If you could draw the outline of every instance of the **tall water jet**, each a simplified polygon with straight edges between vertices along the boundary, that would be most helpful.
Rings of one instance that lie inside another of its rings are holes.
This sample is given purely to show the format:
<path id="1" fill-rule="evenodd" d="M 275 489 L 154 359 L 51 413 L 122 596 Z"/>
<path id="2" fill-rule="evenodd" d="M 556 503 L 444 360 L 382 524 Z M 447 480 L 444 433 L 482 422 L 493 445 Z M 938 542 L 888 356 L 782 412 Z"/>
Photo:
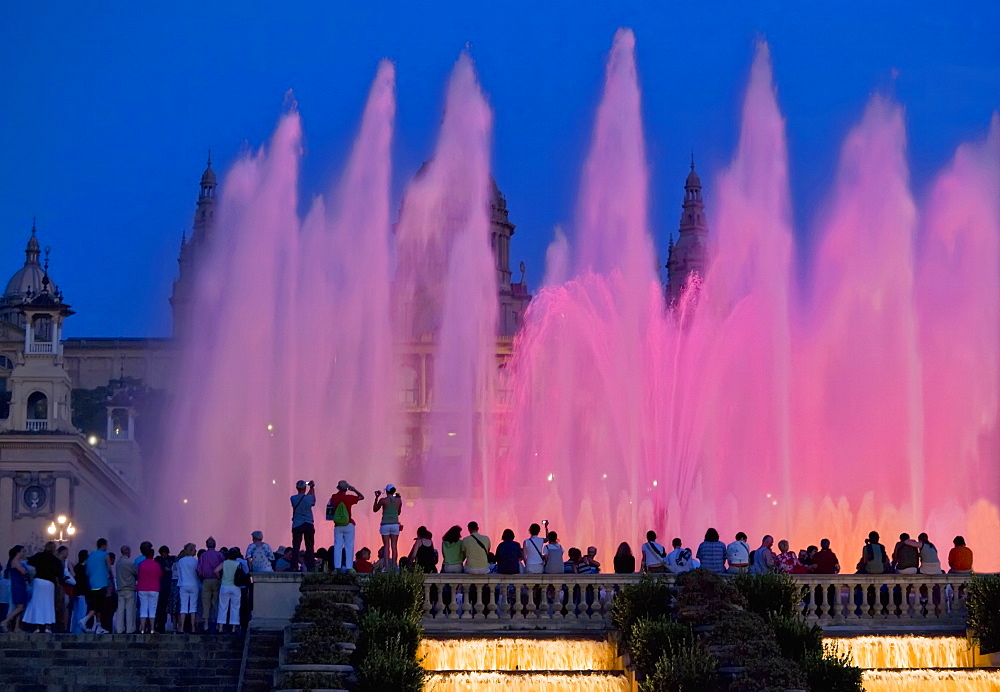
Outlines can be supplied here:
<path id="1" fill-rule="evenodd" d="M 217 226 L 207 244 L 208 254 L 195 279 L 196 299 L 188 341 L 182 344 L 181 383 L 174 408 L 164 482 L 160 489 L 160 516 L 164 534 L 175 538 L 194 539 L 194 531 L 219 533 L 235 526 L 285 533 L 289 515 L 288 498 L 296 477 L 310 477 L 323 468 L 337 469 L 365 483 L 384 477 L 393 463 L 384 431 L 392 427 L 392 335 L 388 324 L 390 147 L 394 113 L 394 69 L 384 61 L 373 84 L 358 137 L 329 213 L 322 199 L 316 199 L 304 224 L 297 217 L 301 124 L 295 107 L 281 119 L 268 148 L 238 160 L 224 181 Z"/>
<path id="2" fill-rule="evenodd" d="M 661 354 L 656 350 L 662 305 L 654 275 L 655 261 L 648 225 L 648 177 L 632 31 L 618 30 L 608 60 L 604 89 L 582 178 L 577 213 L 571 239 L 574 273 L 566 284 L 545 287 L 532 303 L 506 374 L 506 385 L 512 392 L 508 415 L 511 422 L 509 457 L 497 468 L 498 485 L 506 495 L 518 498 L 518 514 L 530 516 L 542 512 L 553 521 L 553 528 L 572 529 L 575 536 L 597 537 L 605 548 L 615 535 L 630 536 L 653 518 L 653 504 L 645 499 L 647 489 L 656 482 L 664 445 L 655 422 L 659 404 L 647 395 L 651 365 Z"/>
<path id="3" fill-rule="evenodd" d="M 388 433 L 396 422 L 393 338 L 390 321 L 390 215 L 391 149 L 395 108 L 395 69 L 388 60 L 382 60 L 373 83 L 356 140 L 342 176 L 327 205 L 318 197 L 304 224 L 290 312 L 294 315 L 293 328 L 287 333 L 294 384 L 289 432 L 295 456 L 319 467 L 334 470 L 361 487 L 372 487 L 395 473 L 392 436 Z"/>
<path id="4" fill-rule="evenodd" d="M 431 355 L 421 364 L 433 386 L 420 404 L 430 408 L 426 457 L 406 459 L 405 485 L 421 486 L 426 497 L 457 496 L 468 502 L 472 488 L 481 489 L 472 496 L 484 498 L 485 469 L 492 466 L 493 441 L 491 432 L 492 394 L 496 368 L 497 279 L 490 247 L 489 207 L 491 186 L 490 157 L 492 115 L 477 81 L 470 56 L 461 55 L 449 80 L 444 116 L 434 155 L 411 182 L 402 205 L 397 237 L 397 333 L 401 342 Z"/>
<path id="5" fill-rule="evenodd" d="M 157 499 L 166 504 L 156 513 L 167 536 L 190 536 L 190 531 L 204 527 L 207 516 L 219 523 L 237 521 L 254 523 L 276 519 L 276 508 L 262 479 L 285 469 L 262 446 L 269 427 L 277 425 L 271 405 L 287 392 L 279 370 L 260 367 L 262 358 L 271 358 L 279 350 L 285 307 L 281 298 L 288 295 L 298 222 L 295 210 L 301 131 L 300 117 L 294 107 L 279 122 L 269 147 L 239 159 L 224 180 L 216 230 L 207 257 L 195 280 L 197 297 L 183 349 L 179 390 L 175 401 L 165 469 L 170 469 Z M 248 372 L 260 372 L 259 378 L 247 378 Z M 286 477 L 281 478 L 283 490 L 287 489 Z"/>
<path id="6" fill-rule="evenodd" d="M 694 315 L 686 321 L 675 359 L 676 394 L 671 395 L 670 414 L 677 438 L 670 455 L 676 460 L 682 498 L 700 488 L 690 502 L 703 511 L 686 526 L 743 525 L 753 516 L 755 524 L 787 531 L 791 502 L 789 432 L 790 363 L 791 357 L 789 300 L 792 254 L 791 210 L 785 125 L 777 103 L 768 45 L 758 44 L 742 109 L 742 123 L 735 157 L 716 182 L 718 202 L 712 226 L 711 263 Z"/>
<path id="7" fill-rule="evenodd" d="M 905 156 L 906 141 L 902 110 L 882 97 L 875 97 L 843 145 L 837 179 L 812 269 L 813 287 L 806 306 L 800 355 L 798 457 L 810 463 L 797 474 L 798 485 L 816 483 L 815 468 L 839 468 L 846 482 L 839 493 L 850 504 L 855 526 L 838 509 L 833 538 L 844 543 L 867 533 L 866 527 L 912 525 L 922 521 L 923 460 L 920 439 L 922 424 L 921 388 L 913 290 L 913 248 L 917 214 L 909 188 Z M 801 518 L 805 523 L 813 511 L 804 506 Z"/>
<path id="8" fill-rule="evenodd" d="M 982 142 L 963 144 L 934 183 L 924 207 L 917 258 L 916 295 L 922 361 L 924 425 L 925 492 L 923 502 L 929 510 L 929 530 L 946 537 L 964 526 L 969 545 L 981 545 L 993 539 L 999 522 L 995 495 L 1000 485 L 1000 406 L 1000 192 L 1000 115 L 994 114 L 988 136 Z"/>

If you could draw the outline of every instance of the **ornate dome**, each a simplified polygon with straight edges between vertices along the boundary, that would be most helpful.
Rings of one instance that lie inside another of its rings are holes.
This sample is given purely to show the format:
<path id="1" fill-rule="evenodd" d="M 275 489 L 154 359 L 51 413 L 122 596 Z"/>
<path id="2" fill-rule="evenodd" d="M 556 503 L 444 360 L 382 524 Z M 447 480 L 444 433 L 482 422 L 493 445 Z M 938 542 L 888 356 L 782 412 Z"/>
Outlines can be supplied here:
<path id="1" fill-rule="evenodd" d="M 28 290 L 34 293 L 41 292 L 46 271 L 39 262 L 40 248 L 33 223 L 32 233 L 25 250 L 26 258 L 24 265 L 14 273 L 7 284 L 0 302 L 4 305 L 16 305 L 22 303 Z M 54 294 L 58 291 L 50 276 L 49 283 L 49 291 Z"/>

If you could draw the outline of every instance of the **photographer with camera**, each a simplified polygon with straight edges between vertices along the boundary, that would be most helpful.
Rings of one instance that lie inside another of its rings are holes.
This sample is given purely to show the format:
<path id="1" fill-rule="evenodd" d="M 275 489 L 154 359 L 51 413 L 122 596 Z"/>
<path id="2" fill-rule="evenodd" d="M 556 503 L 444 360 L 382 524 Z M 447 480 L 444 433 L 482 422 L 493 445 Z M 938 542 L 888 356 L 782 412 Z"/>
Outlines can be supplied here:
<path id="1" fill-rule="evenodd" d="M 332 495 L 327 506 L 327 519 L 334 522 L 334 538 L 332 562 L 332 569 L 339 571 L 349 571 L 352 567 L 352 562 L 354 554 L 355 528 L 355 522 L 351 513 L 352 507 L 358 502 L 365 499 L 363 494 L 345 480 L 340 480 L 337 485 L 337 492 Z"/>
<path id="2" fill-rule="evenodd" d="M 300 545 L 304 538 L 306 555 L 305 563 L 306 571 L 312 572 L 314 568 L 314 542 L 315 530 L 313 514 L 313 508 L 315 504 L 315 482 L 311 480 L 307 483 L 303 479 L 296 482 L 297 494 L 290 497 L 290 501 L 292 508 L 292 535 L 293 557 L 296 568 L 301 564 L 300 557 Z"/>
<path id="3" fill-rule="evenodd" d="M 394 485 L 390 483 L 385 486 L 385 497 L 380 497 L 383 491 L 379 490 L 374 491 L 375 499 L 373 505 L 373 512 L 378 513 L 381 509 L 382 515 L 380 525 L 380 532 L 386 557 L 392 570 L 396 571 L 398 562 L 398 538 L 403 526 L 399 522 L 402 505 L 402 500 Z"/>

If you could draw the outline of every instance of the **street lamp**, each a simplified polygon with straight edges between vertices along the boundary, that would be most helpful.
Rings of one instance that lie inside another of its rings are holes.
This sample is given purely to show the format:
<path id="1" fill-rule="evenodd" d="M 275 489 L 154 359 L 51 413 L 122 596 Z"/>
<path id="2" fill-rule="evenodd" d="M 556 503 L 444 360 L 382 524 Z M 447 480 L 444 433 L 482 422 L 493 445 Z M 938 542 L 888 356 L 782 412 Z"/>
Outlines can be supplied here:
<path id="1" fill-rule="evenodd" d="M 69 542 L 76 533 L 76 528 L 70 519 L 65 515 L 59 515 L 56 520 L 50 523 L 46 530 L 49 536 L 52 536 L 54 541 L 61 543 Z"/>

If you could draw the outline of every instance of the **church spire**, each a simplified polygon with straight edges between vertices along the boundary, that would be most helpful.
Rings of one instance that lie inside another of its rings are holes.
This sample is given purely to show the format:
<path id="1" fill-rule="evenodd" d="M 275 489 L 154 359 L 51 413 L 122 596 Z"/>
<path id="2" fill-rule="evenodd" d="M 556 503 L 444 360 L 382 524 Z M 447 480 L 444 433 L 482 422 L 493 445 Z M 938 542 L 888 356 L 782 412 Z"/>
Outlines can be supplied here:
<path id="1" fill-rule="evenodd" d="M 40 247 L 36 233 L 36 220 L 34 216 L 31 230 L 31 234 L 25 250 L 26 256 L 25 265 L 39 264 Z"/>

